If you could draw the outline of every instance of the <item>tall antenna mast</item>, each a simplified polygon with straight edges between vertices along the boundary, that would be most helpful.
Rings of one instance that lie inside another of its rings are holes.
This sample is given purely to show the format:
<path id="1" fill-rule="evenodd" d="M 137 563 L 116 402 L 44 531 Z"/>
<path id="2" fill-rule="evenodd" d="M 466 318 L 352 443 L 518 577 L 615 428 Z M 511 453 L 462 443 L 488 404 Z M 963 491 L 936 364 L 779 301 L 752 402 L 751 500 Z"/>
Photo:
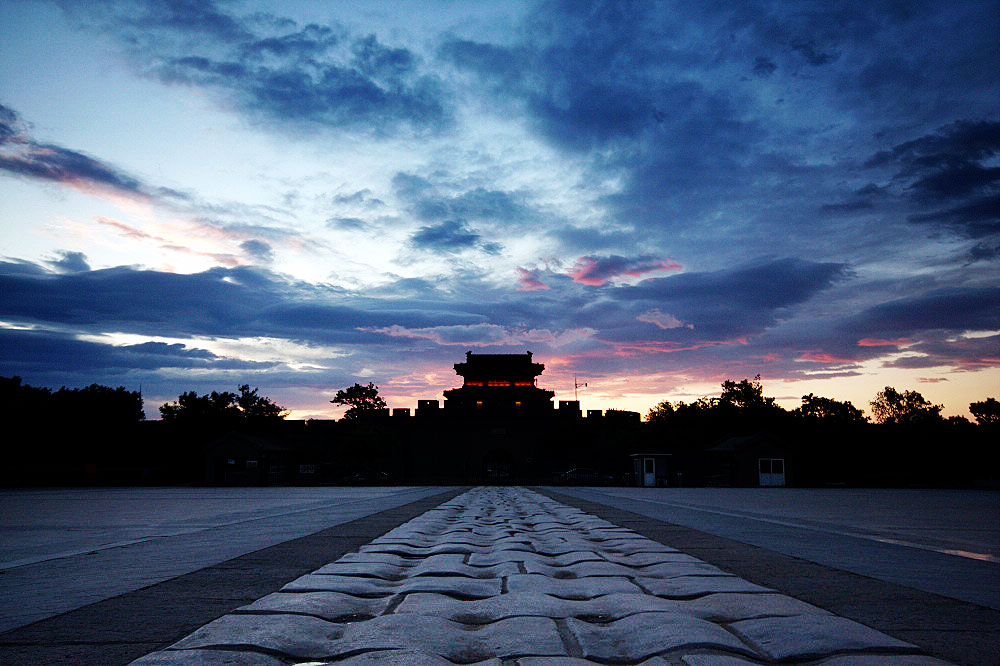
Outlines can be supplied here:
<path id="1" fill-rule="evenodd" d="M 577 381 L 577 377 L 574 373 L 574 397 L 577 402 L 578 400 L 578 389 L 582 387 L 587 387 L 587 383 L 579 384 Z"/>

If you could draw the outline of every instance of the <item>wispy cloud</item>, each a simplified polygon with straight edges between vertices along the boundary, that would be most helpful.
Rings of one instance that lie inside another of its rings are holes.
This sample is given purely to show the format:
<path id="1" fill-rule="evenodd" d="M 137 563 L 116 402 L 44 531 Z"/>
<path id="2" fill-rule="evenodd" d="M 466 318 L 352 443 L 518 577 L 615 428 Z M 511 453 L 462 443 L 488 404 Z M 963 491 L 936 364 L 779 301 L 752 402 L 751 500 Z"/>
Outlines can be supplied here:
<path id="1" fill-rule="evenodd" d="M 287 127 L 347 128 L 381 134 L 403 131 L 420 134 L 437 132 L 451 123 L 450 101 L 438 77 L 421 69 L 420 59 L 408 49 L 385 45 L 374 35 L 351 35 L 340 25 L 299 24 L 288 18 L 262 14 L 238 15 L 220 3 L 173 3 L 168 6 L 153 6 L 140 2 L 104 2 L 67 6 L 82 23 L 118 37 L 140 72 L 168 84 L 202 88 L 215 92 L 223 102 L 262 123 Z"/>
<path id="2" fill-rule="evenodd" d="M 0 171 L 13 175 L 61 184 L 86 193 L 100 196 L 106 194 L 147 201 L 164 193 L 150 187 L 134 177 L 94 157 L 56 145 L 37 141 L 29 133 L 25 123 L 13 109 L 0 104 Z"/>

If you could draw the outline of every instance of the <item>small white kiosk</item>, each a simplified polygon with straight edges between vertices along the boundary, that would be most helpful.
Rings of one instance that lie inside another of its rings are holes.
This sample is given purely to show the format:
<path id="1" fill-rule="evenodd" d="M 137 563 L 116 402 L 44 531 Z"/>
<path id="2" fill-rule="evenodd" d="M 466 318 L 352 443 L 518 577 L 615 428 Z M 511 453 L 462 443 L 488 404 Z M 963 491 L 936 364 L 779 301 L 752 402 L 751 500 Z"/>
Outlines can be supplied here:
<path id="1" fill-rule="evenodd" d="M 665 487 L 669 485 L 668 474 L 668 461 L 672 454 L 658 453 L 635 453 L 630 456 L 633 461 L 633 485 L 641 487 Z"/>

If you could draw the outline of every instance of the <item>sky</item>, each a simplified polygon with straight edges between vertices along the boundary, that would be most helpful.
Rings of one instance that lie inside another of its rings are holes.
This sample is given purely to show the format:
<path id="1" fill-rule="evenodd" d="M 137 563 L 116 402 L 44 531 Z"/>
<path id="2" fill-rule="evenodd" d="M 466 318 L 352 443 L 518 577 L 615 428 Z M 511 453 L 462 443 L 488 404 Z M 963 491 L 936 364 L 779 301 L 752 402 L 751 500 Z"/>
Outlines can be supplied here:
<path id="1" fill-rule="evenodd" d="M 49 387 L 103 384 L 143 390 L 148 418 L 183 391 L 231 390 L 246 382 L 290 410 L 290 418 L 332 418 L 342 413 L 328 402 L 339 388 L 374 381 L 392 407 L 411 407 L 461 383 L 452 367 L 466 353 L 532 353 L 547 367 L 537 383 L 567 401 L 578 382 L 582 408 L 647 410 L 658 402 L 719 395 L 722 380 L 760 377 L 766 393 L 792 409 L 809 393 L 867 405 L 884 386 L 917 391 L 953 415 L 1000 391 L 1000 19 L 995 2 L 722 2 L 236 1 L 0 2 L 0 374 Z"/>

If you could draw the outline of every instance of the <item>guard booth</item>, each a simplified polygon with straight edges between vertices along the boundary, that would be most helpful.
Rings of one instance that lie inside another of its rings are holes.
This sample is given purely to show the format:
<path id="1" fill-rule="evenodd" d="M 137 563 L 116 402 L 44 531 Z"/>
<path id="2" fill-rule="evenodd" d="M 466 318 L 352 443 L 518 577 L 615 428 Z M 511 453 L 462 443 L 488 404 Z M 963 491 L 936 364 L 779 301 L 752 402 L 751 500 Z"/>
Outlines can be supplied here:
<path id="1" fill-rule="evenodd" d="M 784 466 L 784 458 L 758 458 L 759 487 L 784 487 L 786 484 Z"/>
<path id="2" fill-rule="evenodd" d="M 657 453 L 635 453 L 630 456 L 633 462 L 633 485 L 640 487 L 665 487 L 669 486 L 668 465 L 671 454 Z"/>
<path id="3" fill-rule="evenodd" d="M 709 471 L 708 485 L 746 487 L 782 487 L 787 485 L 789 466 L 793 461 L 789 460 L 790 451 L 785 442 L 768 433 L 760 433 L 750 436 L 730 438 L 707 450 Z"/>

